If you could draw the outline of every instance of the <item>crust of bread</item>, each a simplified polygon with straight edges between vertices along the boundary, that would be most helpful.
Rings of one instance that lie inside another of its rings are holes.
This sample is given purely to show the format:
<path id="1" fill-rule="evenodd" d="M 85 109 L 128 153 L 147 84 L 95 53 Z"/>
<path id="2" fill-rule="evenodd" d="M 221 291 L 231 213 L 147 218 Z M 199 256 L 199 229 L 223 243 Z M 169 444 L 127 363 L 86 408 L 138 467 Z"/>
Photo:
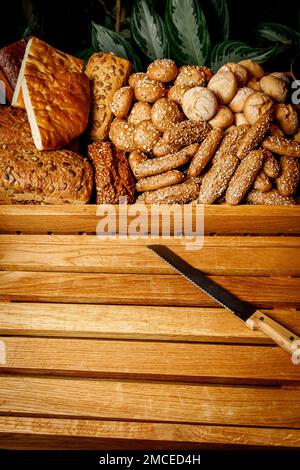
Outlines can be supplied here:
<path id="1" fill-rule="evenodd" d="M 88 78 L 82 73 L 68 72 L 52 74 L 38 73 L 34 67 L 28 66 L 22 84 L 22 91 L 35 145 L 40 150 L 50 150 L 63 148 L 84 131 L 88 123 L 88 118 L 90 106 L 90 91 Z"/>
<path id="2" fill-rule="evenodd" d="M 80 59 L 64 53 L 37 38 L 33 37 L 28 41 L 14 93 L 12 101 L 12 105 L 25 110 L 25 106 L 22 94 L 22 83 L 28 67 L 29 66 L 38 72 L 54 74 L 65 71 L 76 72 L 81 72 L 82 70 L 83 61 Z"/>
<path id="3" fill-rule="evenodd" d="M 104 53 L 100 52 L 92 55 L 87 64 L 85 72 L 91 82 L 92 104 L 91 112 L 90 135 L 91 139 L 95 141 L 102 141 L 108 138 L 109 129 L 112 119 L 111 105 L 115 92 L 125 85 L 132 70 L 130 62 L 111 53 Z"/>
<path id="4" fill-rule="evenodd" d="M 24 55 L 26 47 L 26 39 L 22 39 L 14 43 L 4 47 L 0 51 L 0 69 L 3 73 L 12 90 L 15 88 L 17 81 L 21 65 Z"/>

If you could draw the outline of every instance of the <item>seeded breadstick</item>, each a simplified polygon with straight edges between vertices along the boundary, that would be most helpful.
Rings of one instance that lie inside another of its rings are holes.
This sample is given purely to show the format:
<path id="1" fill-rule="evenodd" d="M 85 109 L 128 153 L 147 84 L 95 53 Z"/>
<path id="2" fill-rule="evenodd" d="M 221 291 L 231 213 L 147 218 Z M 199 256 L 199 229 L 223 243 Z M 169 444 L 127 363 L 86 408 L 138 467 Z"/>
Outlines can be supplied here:
<path id="1" fill-rule="evenodd" d="M 223 156 L 222 160 L 217 161 L 208 172 L 204 177 L 200 190 L 198 201 L 198 203 L 207 204 L 212 204 L 225 192 L 230 181 L 239 163 L 239 159 L 233 154 L 228 153 Z"/>
<path id="2" fill-rule="evenodd" d="M 265 161 L 263 166 L 263 170 L 266 175 L 271 179 L 275 179 L 279 176 L 280 172 L 280 165 L 279 163 L 273 154 L 267 150 L 264 149 L 265 157 Z"/>
<path id="3" fill-rule="evenodd" d="M 177 170 L 172 170 L 165 173 L 160 174 L 152 176 L 146 178 L 142 178 L 137 182 L 136 186 L 136 190 L 139 192 L 157 190 L 155 189 L 164 188 L 182 182 L 184 179 L 184 174 Z"/>
<path id="4" fill-rule="evenodd" d="M 273 112 L 270 110 L 263 114 L 251 127 L 247 132 L 244 138 L 240 144 L 237 153 L 238 158 L 241 160 L 252 150 L 256 148 L 261 142 L 265 136 L 269 129 L 272 121 Z"/>
<path id="5" fill-rule="evenodd" d="M 270 179 L 262 169 L 259 174 L 257 176 L 253 184 L 253 188 L 258 190 L 262 192 L 267 192 L 271 190 L 272 188 L 272 183 Z"/>
<path id="6" fill-rule="evenodd" d="M 239 165 L 228 186 L 226 193 L 226 202 L 230 205 L 236 205 L 240 203 L 246 194 L 253 183 L 259 172 L 263 164 L 264 160 L 264 152 L 261 150 L 255 150 L 250 152 L 242 161 Z"/>
<path id="7" fill-rule="evenodd" d="M 176 124 L 172 126 L 165 131 L 163 135 L 163 139 L 166 143 L 174 145 L 186 146 L 195 143 L 199 143 L 203 141 L 208 134 L 211 129 L 211 126 L 205 122 L 199 121 L 191 121 L 187 120 Z"/>
<path id="8" fill-rule="evenodd" d="M 154 147 L 152 151 L 153 154 L 157 157 L 165 156 L 169 154 L 177 151 L 180 150 L 180 146 L 176 146 L 171 144 L 168 144 L 163 141 L 163 139 L 160 139 Z"/>
<path id="9" fill-rule="evenodd" d="M 221 143 L 217 151 L 213 157 L 212 160 L 213 165 L 224 158 L 224 155 L 229 154 L 236 154 L 237 149 L 241 141 L 245 136 L 248 129 L 248 126 L 241 125 L 232 130 L 230 133 L 226 134 Z"/>
<path id="10" fill-rule="evenodd" d="M 293 196 L 296 192 L 300 177 L 300 168 L 299 161 L 292 157 L 283 156 L 280 163 L 281 165 L 281 175 L 277 178 L 276 182 L 277 188 L 279 192 L 282 196 Z"/>
<path id="11" fill-rule="evenodd" d="M 247 203 L 255 205 L 295 205 L 295 200 L 291 197 L 287 197 L 283 196 L 275 189 L 267 192 L 263 192 L 253 189 L 248 194 L 246 199 Z"/>
<path id="12" fill-rule="evenodd" d="M 136 203 L 153 204 L 184 204 L 192 201 L 196 199 L 198 195 L 199 191 L 199 184 L 191 179 L 182 183 L 155 190 L 156 191 L 148 191 L 139 196 Z"/>
<path id="13" fill-rule="evenodd" d="M 173 169 L 175 169 L 187 163 L 193 156 L 196 152 L 198 148 L 198 144 L 193 144 L 177 152 L 161 157 L 150 159 L 144 162 L 139 164 L 136 168 L 135 173 L 138 179 L 163 173 Z"/>
<path id="14" fill-rule="evenodd" d="M 272 152 L 282 155 L 284 155 L 295 158 L 300 158 L 300 143 L 294 140 L 290 140 L 286 138 L 278 136 L 268 136 L 262 143 L 262 147 Z"/>
<path id="15" fill-rule="evenodd" d="M 214 128 L 207 136 L 199 147 L 196 153 L 193 158 L 189 168 L 186 175 L 193 176 L 198 176 L 210 160 L 212 157 L 222 137 L 223 133 L 222 129 L 218 128 Z"/>
<path id="16" fill-rule="evenodd" d="M 134 150 L 129 154 L 128 161 L 132 171 L 135 176 L 136 176 L 136 167 L 141 163 L 147 160 L 147 158 L 145 154 L 142 151 L 138 150 Z"/>

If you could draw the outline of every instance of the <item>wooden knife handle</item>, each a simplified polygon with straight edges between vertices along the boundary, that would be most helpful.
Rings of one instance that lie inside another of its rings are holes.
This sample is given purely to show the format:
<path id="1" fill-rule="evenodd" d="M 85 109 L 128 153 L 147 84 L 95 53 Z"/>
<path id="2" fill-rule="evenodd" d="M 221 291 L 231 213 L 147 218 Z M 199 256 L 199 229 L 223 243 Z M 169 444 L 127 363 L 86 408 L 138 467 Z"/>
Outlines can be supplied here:
<path id="1" fill-rule="evenodd" d="M 265 313 L 257 311 L 246 321 L 246 325 L 253 330 L 258 330 L 264 333 L 268 336 L 272 338 L 278 345 L 291 354 L 295 357 L 298 356 L 299 361 L 297 363 L 300 363 L 300 337 L 296 335 L 269 317 Z"/>

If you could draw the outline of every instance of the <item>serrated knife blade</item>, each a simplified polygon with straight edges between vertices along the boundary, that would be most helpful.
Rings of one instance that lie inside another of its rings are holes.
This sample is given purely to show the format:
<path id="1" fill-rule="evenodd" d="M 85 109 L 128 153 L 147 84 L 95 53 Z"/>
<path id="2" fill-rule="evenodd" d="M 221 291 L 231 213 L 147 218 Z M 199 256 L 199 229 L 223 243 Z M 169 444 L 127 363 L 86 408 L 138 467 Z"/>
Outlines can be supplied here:
<path id="1" fill-rule="evenodd" d="M 300 338 L 269 317 L 264 313 L 259 311 L 249 303 L 241 300 L 216 283 L 199 270 L 185 261 L 165 245 L 148 245 L 148 248 L 171 266 L 175 270 L 221 305 L 230 311 L 240 319 L 245 322 L 248 327 L 253 330 L 260 330 L 275 341 L 280 346 L 292 355 L 292 360 L 294 364 L 300 364 Z"/>

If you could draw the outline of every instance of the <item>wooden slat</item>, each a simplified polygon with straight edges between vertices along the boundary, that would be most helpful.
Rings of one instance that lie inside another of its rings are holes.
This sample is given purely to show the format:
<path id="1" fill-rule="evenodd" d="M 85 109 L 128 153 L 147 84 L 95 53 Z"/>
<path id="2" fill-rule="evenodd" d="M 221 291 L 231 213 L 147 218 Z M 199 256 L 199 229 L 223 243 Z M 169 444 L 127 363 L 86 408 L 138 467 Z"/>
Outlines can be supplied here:
<path id="1" fill-rule="evenodd" d="M 116 419 L 120 420 L 195 423 L 217 425 L 260 426 L 300 428 L 300 398 L 299 389 L 261 388 L 249 387 L 183 384 L 107 380 L 35 377 L 0 376 L 0 414 L 15 414 L 39 417 L 63 417 Z"/>
<path id="2" fill-rule="evenodd" d="M 73 304 L 48 304 L 12 302 L 6 303 L 1 302 L 0 307 L 0 334 L 5 335 L 51 336 L 72 337 L 156 340 L 237 343 L 273 344 L 272 340 L 258 331 L 250 330 L 238 319 L 225 309 L 213 308 L 180 307 L 128 306 Z M 290 309 L 266 311 L 268 315 L 295 333 L 300 335 L 299 311 Z"/>
<path id="3" fill-rule="evenodd" d="M 232 426 L 216 426 L 177 424 L 121 421 L 107 421 L 49 418 L 19 417 L 1 416 L 0 421 L 0 441 L 5 443 L 5 447 L 13 449 L 22 447 L 22 443 L 28 448 L 36 448 L 31 444 L 36 442 L 35 438 L 44 438 L 44 448 L 48 449 L 52 442 L 51 438 L 57 438 L 55 448 L 66 449 L 65 437 L 69 437 L 69 448 L 90 448 L 99 449 L 101 445 L 110 449 L 143 448 L 148 450 L 154 448 L 163 448 L 164 444 L 173 443 L 169 448 L 184 447 L 188 443 L 200 446 L 213 444 L 226 445 L 262 446 L 287 447 L 296 448 L 300 446 L 300 430 L 296 429 L 264 428 L 259 428 Z M 87 438 L 89 447 L 84 447 L 87 443 Z M 82 443 L 79 439 L 84 439 Z M 27 435 L 29 439 L 25 440 Z"/>
<path id="4" fill-rule="evenodd" d="M 100 242 L 96 245 L 80 245 L 80 235 L 76 244 L 67 241 L 60 245 L 50 243 L 52 236 L 48 236 L 50 242 L 43 244 L 38 243 L 24 244 L 0 243 L 0 270 L 86 272 L 113 273 L 175 274 L 174 270 L 161 260 L 143 244 L 127 245 L 121 241 L 118 245 L 107 242 Z M 209 274 L 234 275 L 271 275 L 276 276 L 280 275 L 295 276 L 300 275 L 300 237 L 298 247 L 271 247 L 251 245 L 247 247 L 237 246 L 205 246 L 200 250 L 187 250 L 184 246 L 169 245 L 177 254 L 202 271 Z"/>
<path id="5" fill-rule="evenodd" d="M 63 339 L 8 337 L 0 337 L 6 348 L 6 357 L 5 364 L 0 365 L 0 371 L 12 373 L 16 372 L 60 375 L 62 374 L 87 377 L 192 381 L 224 382 L 229 383 L 261 383 L 290 381 L 296 381 L 300 384 L 300 368 L 294 365 L 287 354 L 281 348 L 264 346 L 198 344 L 130 341 Z"/>
<path id="6" fill-rule="evenodd" d="M 2 233 L 9 233 L 19 231 L 31 233 L 45 233 L 49 232 L 66 233 L 86 232 L 95 233 L 97 224 L 101 220 L 101 216 L 96 216 L 97 206 L 92 205 L 80 206 L 27 206 L 23 205 L 9 206 L 1 205 L 0 210 L 0 229 Z M 206 233 L 291 233 L 300 233 L 300 206 L 291 207 L 249 206 L 242 206 L 232 207 L 223 205 L 205 206 L 204 210 L 205 216 L 205 222 L 204 229 Z M 166 219 L 169 208 L 165 209 L 155 206 L 137 206 L 128 206 L 129 213 L 125 213 L 124 207 L 115 206 L 112 217 L 115 222 L 115 214 L 117 214 L 117 228 L 119 219 L 128 219 L 129 223 L 137 218 L 138 209 L 146 211 L 145 215 L 140 216 L 139 220 L 149 222 L 152 213 L 160 211 Z M 200 209 L 193 205 L 193 212 Z"/>
<path id="7" fill-rule="evenodd" d="M 36 301 L 53 302 L 128 304 L 141 305 L 202 306 L 219 306 L 216 302 L 179 275 L 165 275 L 105 274 L 24 272 L 0 272 L 0 300 Z M 250 301 L 258 307 L 268 307 L 279 306 L 296 308 L 300 306 L 300 278 L 228 276 L 210 276 L 214 281 L 242 299 Z"/>

